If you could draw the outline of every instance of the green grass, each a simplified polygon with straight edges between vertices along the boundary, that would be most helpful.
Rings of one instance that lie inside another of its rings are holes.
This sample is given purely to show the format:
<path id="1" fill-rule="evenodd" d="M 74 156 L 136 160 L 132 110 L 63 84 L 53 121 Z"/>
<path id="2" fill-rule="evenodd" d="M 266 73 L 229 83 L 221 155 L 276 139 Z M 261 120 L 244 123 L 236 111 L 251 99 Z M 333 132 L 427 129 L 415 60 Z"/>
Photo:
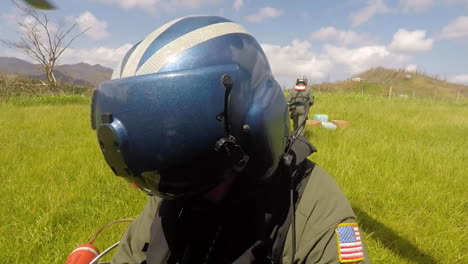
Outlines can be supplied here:
<path id="1" fill-rule="evenodd" d="M 317 94 L 315 105 L 311 108 L 310 115 L 317 113 L 329 114 L 330 119 L 340 119 L 350 121 L 351 127 L 332 131 L 321 128 L 311 128 L 306 132 L 319 152 L 310 157 L 333 175 L 342 187 L 353 205 L 361 223 L 372 259 L 376 263 L 466 263 L 468 248 L 466 241 L 466 236 L 468 213 L 467 193 L 468 135 L 468 107 L 450 104 L 434 103 L 429 100 L 410 101 L 402 99 L 389 101 L 383 98 L 337 94 Z"/>
<path id="2" fill-rule="evenodd" d="M 102 225 L 112 220 L 133 217 L 138 214 L 145 202 L 145 196 L 112 174 L 105 163 L 98 148 L 94 133 L 90 128 L 88 105 L 74 105 L 21 107 L 9 104 L 0 104 L 0 137 L 2 141 L 0 148 L 0 173 L 1 177 L 0 202 L 0 263 L 64 263 L 67 256 L 76 245 L 87 242 L 92 234 Z M 124 223 L 103 232 L 96 242 L 98 248 L 103 249 L 118 240 L 125 227 Z"/>
<path id="3" fill-rule="evenodd" d="M 351 122 L 350 127 L 333 131 L 320 128 L 308 128 L 307 134 L 318 149 L 310 158 L 328 171 L 342 187 L 356 211 L 373 263 L 466 263 L 468 248 L 466 241 L 468 210 L 467 198 L 468 124 L 468 106 L 419 100 L 388 100 L 378 97 L 338 94 L 317 93 L 315 103 L 309 114 L 326 113 L 332 119 L 342 119 Z M 103 160 L 89 121 L 89 105 L 81 104 L 26 104 L 0 103 L 0 184 L 0 257 L 1 263 L 63 263 L 75 246 L 87 242 L 96 229 L 111 220 L 135 217 L 145 204 L 145 196 L 129 186 L 126 182 L 114 176 Z M 96 242 L 98 248 L 103 249 L 118 240 L 126 226 L 121 224 L 103 232 Z"/>

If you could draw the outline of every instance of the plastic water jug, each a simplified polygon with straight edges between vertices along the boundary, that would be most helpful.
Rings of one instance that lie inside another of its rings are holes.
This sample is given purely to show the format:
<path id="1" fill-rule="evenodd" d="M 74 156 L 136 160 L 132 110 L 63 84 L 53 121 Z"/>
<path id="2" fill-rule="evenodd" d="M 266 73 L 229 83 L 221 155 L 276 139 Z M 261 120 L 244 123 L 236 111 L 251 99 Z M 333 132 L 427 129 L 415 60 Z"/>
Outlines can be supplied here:
<path id="1" fill-rule="evenodd" d="M 328 115 L 324 114 L 314 114 L 314 115 L 313 119 L 318 120 L 319 120 L 323 123 L 328 122 Z"/>
<path id="2" fill-rule="evenodd" d="M 327 129 L 335 130 L 337 127 L 336 125 L 330 122 L 322 122 L 322 126 Z"/>

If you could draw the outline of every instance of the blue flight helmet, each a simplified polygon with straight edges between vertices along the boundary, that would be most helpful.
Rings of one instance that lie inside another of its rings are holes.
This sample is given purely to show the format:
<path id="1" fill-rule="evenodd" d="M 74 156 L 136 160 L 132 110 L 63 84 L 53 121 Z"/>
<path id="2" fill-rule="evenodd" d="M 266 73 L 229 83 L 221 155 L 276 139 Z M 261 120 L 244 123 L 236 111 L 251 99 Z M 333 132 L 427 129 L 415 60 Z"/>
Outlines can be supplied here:
<path id="1" fill-rule="evenodd" d="M 273 77 L 267 58 L 257 41 L 240 25 L 224 18 L 215 16 L 193 16 L 170 21 L 154 31 L 128 51 L 113 73 L 112 80 L 102 83 L 93 94 L 91 114 L 92 127 L 97 131 L 98 142 L 107 163 L 115 174 L 124 178 L 149 194 L 171 199 L 203 193 L 224 180 L 225 169 L 234 168 L 249 182 L 267 181 L 276 170 L 288 142 L 289 124 L 287 104 L 279 85 Z"/>

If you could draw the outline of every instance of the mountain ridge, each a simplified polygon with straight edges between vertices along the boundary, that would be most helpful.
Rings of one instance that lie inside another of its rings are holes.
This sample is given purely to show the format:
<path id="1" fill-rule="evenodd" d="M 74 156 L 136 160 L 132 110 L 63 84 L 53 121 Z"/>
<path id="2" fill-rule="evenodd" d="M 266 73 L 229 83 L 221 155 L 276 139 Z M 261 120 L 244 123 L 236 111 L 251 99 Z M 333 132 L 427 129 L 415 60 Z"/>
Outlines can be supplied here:
<path id="1" fill-rule="evenodd" d="M 112 70 L 99 64 L 92 65 L 84 62 L 73 64 L 60 64 L 55 67 L 54 74 L 59 81 L 76 85 L 94 87 L 98 86 L 102 82 L 110 80 L 112 74 Z M 16 74 L 37 79 L 46 80 L 46 76 L 41 69 L 41 65 L 32 63 L 15 57 L 0 57 L 0 73 L 7 74 Z"/>

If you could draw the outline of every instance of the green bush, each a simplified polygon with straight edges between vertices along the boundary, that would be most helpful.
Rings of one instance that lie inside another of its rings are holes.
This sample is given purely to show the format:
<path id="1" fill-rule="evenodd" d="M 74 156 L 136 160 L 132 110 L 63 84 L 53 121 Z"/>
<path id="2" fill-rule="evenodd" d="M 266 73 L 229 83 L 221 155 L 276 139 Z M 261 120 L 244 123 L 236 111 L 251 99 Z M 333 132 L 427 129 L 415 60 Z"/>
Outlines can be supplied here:
<path id="1" fill-rule="evenodd" d="M 90 98 L 85 96 L 79 95 L 70 95 L 64 94 L 66 95 L 54 95 L 32 96 L 19 96 L 11 97 L 4 101 L 4 103 L 20 106 L 48 105 L 54 105 L 77 104 L 90 104 Z"/>
<path id="2" fill-rule="evenodd" d="M 55 87 L 51 87 L 45 82 L 41 80 L 33 79 L 18 75 L 0 75 L 0 101 L 6 101 L 13 97 L 36 97 L 43 96 L 66 95 L 82 95 L 80 96 L 88 97 L 92 94 L 93 88 L 89 87 L 72 85 L 73 84 L 60 83 Z"/>

